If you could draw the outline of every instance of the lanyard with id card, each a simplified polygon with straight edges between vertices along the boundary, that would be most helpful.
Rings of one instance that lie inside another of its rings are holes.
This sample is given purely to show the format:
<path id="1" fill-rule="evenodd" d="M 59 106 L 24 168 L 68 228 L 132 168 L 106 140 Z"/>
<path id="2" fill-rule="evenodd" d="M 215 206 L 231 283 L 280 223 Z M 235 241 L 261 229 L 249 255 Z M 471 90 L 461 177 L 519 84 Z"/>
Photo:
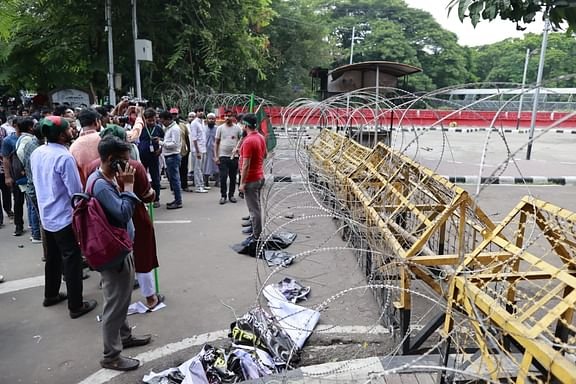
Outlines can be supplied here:
<path id="1" fill-rule="evenodd" d="M 148 127 L 147 125 L 146 128 L 146 129 L 150 139 L 149 151 L 154 154 L 155 150 L 153 143 L 153 139 L 152 134 L 154 130 L 154 126 L 151 132 Z"/>

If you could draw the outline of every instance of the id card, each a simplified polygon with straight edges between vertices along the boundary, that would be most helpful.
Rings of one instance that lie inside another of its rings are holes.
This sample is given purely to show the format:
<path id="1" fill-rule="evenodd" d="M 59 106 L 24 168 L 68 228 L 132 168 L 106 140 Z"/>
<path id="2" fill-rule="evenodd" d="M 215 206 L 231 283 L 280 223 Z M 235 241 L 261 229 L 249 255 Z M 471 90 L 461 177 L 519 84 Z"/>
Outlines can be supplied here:
<path id="1" fill-rule="evenodd" d="M 155 150 L 153 144 L 150 144 L 149 149 L 149 150 L 152 154 Z"/>

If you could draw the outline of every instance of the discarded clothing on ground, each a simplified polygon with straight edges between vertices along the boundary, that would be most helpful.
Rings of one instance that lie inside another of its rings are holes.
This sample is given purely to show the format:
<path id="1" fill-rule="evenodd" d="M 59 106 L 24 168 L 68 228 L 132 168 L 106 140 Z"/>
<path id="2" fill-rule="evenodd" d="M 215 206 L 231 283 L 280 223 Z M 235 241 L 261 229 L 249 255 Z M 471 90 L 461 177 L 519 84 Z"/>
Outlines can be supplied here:
<path id="1" fill-rule="evenodd" d="M 267 300 L 271 315 L 261 308 L 254 308 L 231 324 L 229 336 L 232 342 L 230 349 L 218 348 L 206 344 L 198 354 L 178 367 L 165 370 L 159 373 L 151 372 L 143 377 L 143 381 L 148 384 L 223 384 L 255 379 L 290 369 L 299 359 L 299 355 L 306 341 L 319 321 L 320 312 L 291 303 L 281 290 L 286 292 L 291 301 L 306 296 L 310 291 L 309 287 L 304 287 L 293 279 L 287 278 L 276 284 L 270 284 L 264 288 L 263 293 Z"/>
<path id="2" fill-rule="evenodd" d="M 293 362 L 299 361 L 299 350 L 288 335 L 263 309 L 256 307 L 231 324 L 231 335 L 233 346 L 237 348 L 258 349 L 269 354 L 273 363 L 273 367 L 280 370 L 285 369 Z"/>
<path id="3" fill-rule="evenodd" d="M 283 266 L 285 267 L 292 264 L 296 256 L 285 251 L 266 250 L 264 253 L 264 257 L 269 267 L 278 266 Z"/>
<path id="4" fill-rule="evenodd" d="M 288 247 L 293 243 L 297 236 L 297 234 L 291 232 L 284 231 L 278 232 L 273 234 L 266 242 L 265 249 L 272 250 L 279 250 L 284 249 Z"/>
<path id="5" fill-rule="evenodd" d="M 297 281 L 289 277 L 286 277 L 278 283 L 272 286 L 277 289 L 287 300 L 293 303 L 296 303 L 300 300 L 306 300 L 311 288 L 303 286 Z"/>
<path id="6" fill-rule="evenodd" d="M 216 348 L 210 345 L 206 344 L 196 356 L 180 365 L 178 368 L 171 368 L 159 373 L 152 372 L 148 375 L 144 376 L 143 381 L 149 384 L 213 384 L 236 383 L 246 380 L 255 379 L 275 373 L 262 364 L 256 355 L 240 349 L 235 349 L 229 354 L 222 348 Z"/>
<path id="7" fill-rule="evenodd" d="M 297 236 L 297 233 L 287 232 L 282 231 L 274 234 L 269 237 L 270 238 L 266 237 L 266 241 L 263 247 L 264 250 L 280 250 L 284 249 L 288 247 L 293 243 Z M 238 253 L 256 257 L 257 250 L 258 240 L 249 238 L 241 243 L 237 244 L 231 246 L 232 249 Z"/>
<path id="8" fill-rule="evenodd" d="M 263 293 L 267 300 L 269 308 L 275 320 L 278 322 L 280 329 L 284 330 L 299 350 L 302 349 L 305 342 L 311 334 L 319 321 L 320 315 L 318 311 L 300 306 L 288 301 L 282 292 L 277 288 L 275 284 L 271 284 L 264 288 Z"/>

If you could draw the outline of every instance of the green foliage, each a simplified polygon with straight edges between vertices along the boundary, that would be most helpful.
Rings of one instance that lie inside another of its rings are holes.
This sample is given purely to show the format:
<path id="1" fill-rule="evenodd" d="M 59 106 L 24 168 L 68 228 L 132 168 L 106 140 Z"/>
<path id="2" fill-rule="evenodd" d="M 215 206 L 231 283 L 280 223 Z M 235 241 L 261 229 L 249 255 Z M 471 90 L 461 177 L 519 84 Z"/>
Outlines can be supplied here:
<path id="1" fill-rule="evenodd" d="M 521 83 L 525 58 L 526 49 L 530 49 L 532 53 L 528 59 L 527 84 L 534 83 L 538 67 L 539 57 L 539 49 L 541 45 L 541 35 L 527 34 L 523 39 L 509 39 L 493 44 L 481 47 L 475 49 L 475 60 L 478 68 L 477 73 L 480 82 L 508 82 Z M 572 59 L 576 53 L 576 41 L 572 38 L 563 33 L 550 33 L 543 75 L 545 85 L 549 87 L 575 87 L 576 83 L 574 76 L 570 76 L 576 73 L 576 64 Z"/>
<path id="2" fill-rule="evenodd" d="M 536 18 L 537 14 L 546 12 L 548 9 L 550 20 L 555 29 L 562 29 L 562 23 L 567 22 L 569 30 L 574 30 L 576 26 L 576 8 L 574 2 L 570 0 L 460 0 L 451 0 L 448 6 L 450 11 L 456 7 L 458 11 L 458 16 L 462 22 L 466 18 L 470 18 L 472 25 L 476 26 L 481 19 L 489 20 L 493 20 L 498 17 L 504 20 L 509 20 L 517 23 L 517 28 L 522 29 L 522 24 L 527 24 L 533 22 Z"/>
<path id="3" fill-rule="evenodd" d="M 177 86 L 209 93 L 254 93 L 284 105 L 297 98 L 313 96 L 309 72 L 314 67 L 332 68 L 349 63 L 353 26 L 355 27 L 354 62 L 374 60 L 396 61 L 421 67 L 424 71 L 400 81 L 399 86 L 416 92 L 476 81 L 521 82 L 525 48 L 535 49 L 540 46 L 540 36 L 534 35 L 477 48 L 459 47 L 455 34 L 445 30 L 426 12 L 407 7 L 403 0 L 245 0 L 138 0 L 138 37 L 153 41 L 154 62 L 141 64 L 144 97 L 152 98 L 161 91 Z M 44 92 L 63 87 L 77 87 L 92 91 L 99 98 L 107 94 L 108 51 L 104 15 L 104 0 L 0 0 L 0 86 L 13 90 L 28 89 Z M 481 19 L 503 18 L 523 23 L 530 22 L 547 5 L 535 0 L 450 0 L 450 7 L 457 7 L 461 18 L 469 17 L 474 25 Z M 130 1 L 112 1 L 115 71 L 123 75 L 124 94 L 134 82 L 134 55 Z M 574 86 L 572 77 L 554 81 L 558 76 L 576 73 L 572 60 L 576 52 L 576 46 L 566 34 L 551 34 L 544 75 L 551 85 Z M 550 17 L 556 22 L 560 16 L 569 22 L 573 8 L 551 6 Z M 527 79 L 535 78 L 537 59 L 531 58 Z M 181 100 L 182 106 L 193 101 Z"/>

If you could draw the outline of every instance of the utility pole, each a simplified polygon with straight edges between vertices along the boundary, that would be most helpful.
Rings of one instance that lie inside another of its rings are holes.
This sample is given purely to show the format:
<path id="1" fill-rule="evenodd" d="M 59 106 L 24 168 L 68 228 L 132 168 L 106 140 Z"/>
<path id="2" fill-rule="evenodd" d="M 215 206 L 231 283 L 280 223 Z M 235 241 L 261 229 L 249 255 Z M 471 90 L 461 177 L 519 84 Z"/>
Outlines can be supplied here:
<path id="1" fill-rule="evenodd" d="M 534 92 L 534 96 L 532 112 L 530 129 L 529 134 L 529 139 L 527 147 L 526 160 L 531 160 L 532 144 L 534 134 L 537 110 L 539 99 L 540 89 L 542 85 L 542 81 L 545 58 L 548 36 L 548 32 L 550 28 L 549 13 L 549 9 L 547 9 L 545 15 L 545 20 L 540 56 L 538 71 L 537 75 L 536 86 Z"/>
<path id="2" fill-rule="evenodd" d="M 519 104 L 517 116 L 517 125 L 516 129 L 519 129 L 520 117 L 523 106 L 524 90 L 526 81 L 528 65 L 530 56 L 530 49 L 528 48 L 527 47 L 525 60 L 522 80 L 521 91 L 519 100 Z"/>
<path id="3" fill-rule="evenodd" d="M 132 0 L 132 24 L 134 45 L 135 61 L 135 76 L 136 96 L 138 99 L 142 99 L 141 85 L 140 72 L 140 63 L 137 56 L 136 51 L 136 40 L 138 39 L 137 18 L 137 0 Z"/>
<path id="4" fill-rule="evenodd" d="M 108 76 L 109 100 L 109 104 L 116 105 L 116 97 L 114 79 L 114 67 L 113 44 L 112 21 L 111 0 L 106 0 L 105 5 L 105 9 L 106 29 L 108 36 L 108 57 L 109 65 Z"/>

